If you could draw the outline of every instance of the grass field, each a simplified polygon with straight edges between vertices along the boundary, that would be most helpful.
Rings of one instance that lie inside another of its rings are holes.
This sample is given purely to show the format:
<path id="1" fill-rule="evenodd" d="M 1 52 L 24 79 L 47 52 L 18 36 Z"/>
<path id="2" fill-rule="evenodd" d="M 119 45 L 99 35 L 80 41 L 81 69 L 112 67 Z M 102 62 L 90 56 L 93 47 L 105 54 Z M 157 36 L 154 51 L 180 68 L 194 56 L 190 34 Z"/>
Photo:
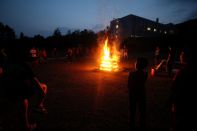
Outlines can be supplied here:
<path id="1" fill-rule="evenodd" d="M 45 104 L 49 114 L 43 114 L 31 113 L 31 120 L 37 122 L 38 127 L 35 131 L 52 130 L 57 130 L 72 131 L 76 130 L 81 131 L 109 131 L 113 130 L 122 131 L 129 131 L 128 118 L 128 97 L 127 82 L 128 72 L 133 66 L 133 61 L 128 62 L 124 62 L 121 64 L 122 70 L 114 73 L 104 72 L 98 71 L 95 63 L 86 60 L 72 63 L 68 63 L 63 60 L 48 60 L 48 61 L 34 68 L 35 73 L 41 81 L 47 84 L 48 88 L 48 92 Z M 168 131 L 170 127 L 170 117 L 168 105 L 168 101 L 170 93 L 170 86 L 172 79 L 164 75 L 162 76 L 153 76 L 149 75 L 146 87 L 147 89 L 147 126 L 149 131 Z M 6 119 L 11 119 L 12 117 L 5 113 L 2 114 L 8 118 Z"/>

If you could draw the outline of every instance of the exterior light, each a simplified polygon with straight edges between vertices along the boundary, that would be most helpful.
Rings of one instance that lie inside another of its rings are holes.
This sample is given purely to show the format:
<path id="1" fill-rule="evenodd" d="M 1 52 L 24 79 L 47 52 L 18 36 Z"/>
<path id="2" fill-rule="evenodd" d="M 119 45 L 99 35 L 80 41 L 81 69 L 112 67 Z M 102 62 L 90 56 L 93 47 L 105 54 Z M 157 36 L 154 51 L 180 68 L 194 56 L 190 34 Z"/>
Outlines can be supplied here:
<path id="1" fill-rule="evenodd" d="M 147 30 L 150 31 L 152 29 L 149 27 L 147 27 Z"/>

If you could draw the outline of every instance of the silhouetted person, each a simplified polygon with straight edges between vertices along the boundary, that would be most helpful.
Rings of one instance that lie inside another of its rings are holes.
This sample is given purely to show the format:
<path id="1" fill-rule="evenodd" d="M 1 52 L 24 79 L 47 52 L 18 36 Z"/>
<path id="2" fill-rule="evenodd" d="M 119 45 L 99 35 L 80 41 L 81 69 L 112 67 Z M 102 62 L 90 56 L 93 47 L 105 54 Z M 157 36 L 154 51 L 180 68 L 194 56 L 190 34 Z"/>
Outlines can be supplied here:
<path id="1" fill-rule="evenodd" d="M 161 57 L 160 54 L 160 47 L 158 46 L 157 45 L 154 53 L 155 57 L 154 59 L 155 65 L 158 65 L 160 62 Z"/>
<path id="2" fill-rule="evenodd" d="M 53 52 L 53 57 L 56 58 L 57 56 L 57 48 L 53 48 L 52 54 Z"/>
<path id="3" fill-rule="evenodd" d="M 130 122 L 131 130 L 137 130 L 138 126 L 137 128 L 138 123 L 137 122 L 137 117 L 139 117 L 139 127 L 142 131 L 144 131 L 146 127 L 146 93 L 145 84 L 147 80 L 148 74 L 146 70 L 148 63 L 147 59 L 143 58 L 138 58 L 135 64 L 135 70 L 129 73 L 128 82 L 129 97 L 130 115 Z M 137 114 L 137 108 L 139 111 L 139 116 Z"/>
<path id="4" fill-rule="evenodd" d="M 168 47 L 169 51 L 168 49 L 168 56 L 166 62 L 166 70 L 169 76 L 172 76 L 172 72 L 174 61 L 174 56 L 175 58 L 174 54 L 175 56 L 174 51 L 172 48 L 173 47 Z"/>
<path id="5" fill-rule="evenodd" d="M 36 123 L 31 124 L 29 120 L 29 100 L 33 95 L 38 94 L 43 97 L 39 99 L 38 104 L 37 106 L 43 110 L 41 111 L 45 111 L 45 109 L 43 106 L 43 101 L 46 93 L 47 88 L 45 87 L 46 89 L 42 88 L 41 84 L 36 77 L 33 72 L 29 65 L 25 62 L 25 54 L 24 52 L 20 50 L 12 49 L 9 56 L 8 60 L 3 67 L 4 72 L 3 76 L 4 80 L 3 84 L 5 89 L 5 93 L 8 100 L 16 106 L 17 107 L 12 110 L 17 110 L 18 118 L 18 123 L 17 125 L 19 130 L 23 131 L 27 131 L 31 130 L 36 127 Z"/>
<path id="6" fill-rule="evenodd" d="M 185 56 L 185 52 L 183 51 L 181 51 L 179 56 L 180 64 L 182 65 L 186 64 L 186 61 L 185 58 L 186 60 Z"/>
<path id="7" fill-rule="evenodd" d="M 4 50 L 0 48 L 0 79 L 3 73 L 3 67 L 4 59 L 5 55 L 4 57 L 2 50 Z"/>
<path id="8" fill-rule="evenodd" d="M 194 55 L 193 49 L 189 48 L 191 49 L 189 51 L 185 53 L 186 63 L 182 68 L 178 71 L 173 80 L 172 87 L 172 96 L 171 94 L 172 109 L 173 115 L 175 119 L 174 119 L 172 127 L 174 130 L 175 131 L 197 130 L 196 119 L 197 117 L 196 112 L 197 114 L 196 101 L 196 89 L 195 89 L 197 86 L 196 77 L 197 73 L 196 69 L 197 65 L 196 63 L 193 55 Z"/>
<path id="9" fill-rule="evenodd" d="M 40 52 L 39 58 L 39 62 L 42 63 L 46 61 L 47 59 L 47 53 L 45 48 L 42 48 Z"/>
<path id="10" fill-rule="evenodd" d="M 29 52 L 30 53 L 32 62 L 34 66 L 37 66 L 38 64 L 38 50 L 34 47 L 32 47 Z"/>

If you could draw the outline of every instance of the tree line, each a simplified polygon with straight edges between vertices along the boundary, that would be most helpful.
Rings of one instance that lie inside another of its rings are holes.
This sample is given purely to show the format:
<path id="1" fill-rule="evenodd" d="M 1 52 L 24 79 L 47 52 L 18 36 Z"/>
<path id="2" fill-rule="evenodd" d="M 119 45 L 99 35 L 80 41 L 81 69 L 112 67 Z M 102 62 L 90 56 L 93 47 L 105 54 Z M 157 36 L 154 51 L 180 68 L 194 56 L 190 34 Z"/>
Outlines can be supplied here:
<path id="1" fill-rule="evenodd" d="M 65 47 L 66 48 L 82 46 L 83 47 L 89 47 L 96 46 L 97 42 L 97 33 L 93 32 L 95 31 L 85 29 L 83 30 L 76 30 L 72 32 L 70 30 L 66 33 L 68 34 L 62 35 L 62 34 L 59 28 L 55 29 L 52 35 L 46 38 L 39 34 L 37 34 L 32 37 L 30 37 L 21 32 L 19 38 L 16 38 L 16 34 L 14 30 L 11 27 L 0 22 L 0 47 L 7 47 L 15 45 L 26 47 L 30 47 L 34 46 L 40 48 L 44 47 L 47 48 L 61 48 Z"/>

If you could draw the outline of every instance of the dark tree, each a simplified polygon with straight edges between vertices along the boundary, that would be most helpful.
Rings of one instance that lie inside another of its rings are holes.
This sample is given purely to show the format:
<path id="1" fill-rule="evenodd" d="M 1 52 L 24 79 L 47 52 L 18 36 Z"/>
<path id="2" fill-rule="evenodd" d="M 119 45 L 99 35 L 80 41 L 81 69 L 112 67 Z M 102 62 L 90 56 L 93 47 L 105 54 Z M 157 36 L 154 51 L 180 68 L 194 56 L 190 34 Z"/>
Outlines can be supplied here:
<path id="1" fill-rule="evenodd" d="M 24 33 L 22 31 L 20 34 L 20 39 L 24 39 Z"/>
<path id="2" fill-rule="evenodd" d="M 0 39 L 3 40 L 12 40 L 16 38 L 15 32 L 12 28 L 7 25 L 2 25 L 4 24 L 0 23 Z"/>
<path id="3" fill-rule="evenodd" d="M 62 35 L 60 30 L 59 29 L 58 27 L 57 30 L 56 28 L 53 34 L 53 37 L 61 37 Z"/>

